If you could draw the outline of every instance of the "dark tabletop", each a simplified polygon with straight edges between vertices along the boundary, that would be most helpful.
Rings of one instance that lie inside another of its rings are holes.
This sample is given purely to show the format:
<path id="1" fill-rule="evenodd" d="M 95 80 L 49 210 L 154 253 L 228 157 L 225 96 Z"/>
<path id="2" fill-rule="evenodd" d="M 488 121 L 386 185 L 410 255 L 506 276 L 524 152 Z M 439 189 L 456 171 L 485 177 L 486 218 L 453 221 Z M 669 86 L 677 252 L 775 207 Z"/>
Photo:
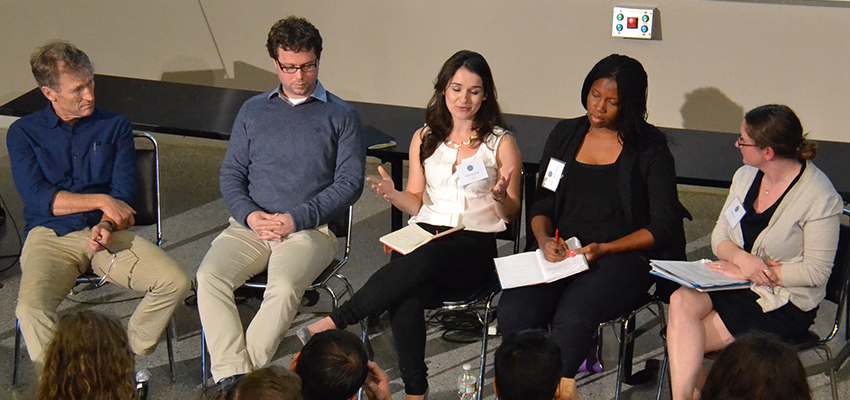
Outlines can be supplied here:
<path id="1" fill-rule="evenodd" d="M 243 102 L 261 92 L 174 83 L 96 74 L 96 103 L 99 108 L 122 114 L 130 121 L 134 129 L 163 133 L 223 140 L 228 140 L 233 121 Z M 733 145 L 736 134 L 677 129 L 666 129 L 671 139 L 671 150 L 676 160 L 676 171 L 680 183 L 727 188 L 735 171 L 742 163 L 740 152 Z M 424 124 L 424 112 L 423 108 L 384 105 L 360 102 L 350 102 L 357 110 L 368 129 L 374 129 L 394 137 L 398 145 L 392 149 L 370 150 L 369 154 L 389 161 L 406 159 L 412 134 Z M 527 173 L 535 173 L 548 134 L 559 120 L 554 118 L 507 114 L 506 118 L 510 129 L 515 134 Z M 846 172 L 845 160 L 850 156 L 850 144 L 841 142 L 818 141 L 819 147 L 816 165 L 824 171 L 844 198 L 850 198 L 850 177 Z M 45 108 L 47 102 L 40 90 L 36 88 L 0 107 L 1 115 L 23 116 Z"/>

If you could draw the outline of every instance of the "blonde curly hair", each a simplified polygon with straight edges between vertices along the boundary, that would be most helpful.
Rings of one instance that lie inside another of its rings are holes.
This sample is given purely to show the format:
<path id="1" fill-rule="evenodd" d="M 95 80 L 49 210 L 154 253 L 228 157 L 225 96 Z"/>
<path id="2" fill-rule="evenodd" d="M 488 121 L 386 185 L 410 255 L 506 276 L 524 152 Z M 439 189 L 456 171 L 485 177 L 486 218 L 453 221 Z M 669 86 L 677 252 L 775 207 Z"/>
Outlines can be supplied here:
<path id="1" fill-rule="evenodd" d="M 130 400 L 136 398 L 134 375 L 135 362 L 126 331 L 116 318 L 93 311 L 81 311 L 61 316 L 57 325 L 55 338 L 47 350 L 43 371 L 36 398 L 42 400 Z"/>

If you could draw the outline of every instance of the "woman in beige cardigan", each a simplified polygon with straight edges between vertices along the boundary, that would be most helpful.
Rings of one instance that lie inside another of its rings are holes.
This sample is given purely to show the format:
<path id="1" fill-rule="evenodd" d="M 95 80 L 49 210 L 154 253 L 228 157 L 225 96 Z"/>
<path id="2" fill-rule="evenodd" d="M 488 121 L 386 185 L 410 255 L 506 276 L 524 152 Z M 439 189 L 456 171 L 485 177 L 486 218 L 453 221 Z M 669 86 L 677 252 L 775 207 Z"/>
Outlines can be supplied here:
<path id="1" fill-rule="evenodd" d="M 816 144 L 805 139 L 799 119 L 788 106 L 766 105 L 752 110 L 746 114 L 736 146 L 741 150 L 744 164 L 735 174 L 729 193 L 712 235 L 712 248 L 719 261 L 707 264 L 709 268 L 730 277 L 751 282 L 749 289 L 702 293 L 682 287 L 671 296 L 668 335 L 673 400 L 691 399 L 703 384 L 705 375 L 701 367 L 704 354 L 722 349 L 734 341 L 735 336 L 751 331 L 766 331 L 792 342 L 804 337 L 815 318 L 818 304 L 823 299 L 837 246 L 842 201 L 829 180 L 810 160 L 815 156 Z"/>

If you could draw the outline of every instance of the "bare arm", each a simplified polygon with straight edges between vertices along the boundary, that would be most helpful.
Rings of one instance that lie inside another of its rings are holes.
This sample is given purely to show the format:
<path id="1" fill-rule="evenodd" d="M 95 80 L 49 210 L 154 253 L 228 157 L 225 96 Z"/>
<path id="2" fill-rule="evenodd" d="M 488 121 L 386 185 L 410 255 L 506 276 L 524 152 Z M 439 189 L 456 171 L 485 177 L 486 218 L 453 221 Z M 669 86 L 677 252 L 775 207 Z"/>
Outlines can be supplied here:
<path id="1" fill-rule="evenodd" d="M 65 191 L 58 191 L 54 197 L 51 209 L 52 213 L 57 216 L 74 214 L 98 210 L 103 211 L 103 216 L 102 220 L 109 221 L 114 224 L 116 229 L 120 230 L 133 226 L 135 222 L 133 216 L 136 212 L 128 204 L 121 200 L 116 199 L 106 194 L 78 194 Z"/>
<path id="2" fill-rule="evenodd" d="M 584 254 L 587 258 L 588 263 L 592 263 L 593 261 L 606 255 L 645 250 L 653 246 L 655 242 L 652 234 L 645 228 L 634 232 L 614 241 L 606 243 L 594 243 L 588 244 L 580 249 L 576 250 L 576 254 Z"/>
<path id="3" fill-rule="evenodd" d="M 380 166 L 378 170 L 382 177 L 381 181 L 370 177 L 366 179 L 372 184 L 372 188 L 376 190 L 384 199 L 400 210 L 410 215 L 417 215 L 422 205 L 423 194 L 425 189 L 425 177 L 419 159 L 419 147 L 421 143 L 421 136 L 423 129 L 416 131 L 411 141 L 409 152 L 409 162 L 408 183 L 407 188 L 403 191 L 396 190 L 391 179 Z"/>
<path id="4" fill-rule="evenodd" d="M 520 211 L 520 185 L 522 166 L 521 155 L 515 140 L 512 135 L 505 135 L 500 142 L 496 156 L 499 169 L 499 178 L 495 186 L 490 190 L 497 201 L 495 205 L 495 210 L 498 216 L 504 221 L 509 222 L 516 218 Z"/>

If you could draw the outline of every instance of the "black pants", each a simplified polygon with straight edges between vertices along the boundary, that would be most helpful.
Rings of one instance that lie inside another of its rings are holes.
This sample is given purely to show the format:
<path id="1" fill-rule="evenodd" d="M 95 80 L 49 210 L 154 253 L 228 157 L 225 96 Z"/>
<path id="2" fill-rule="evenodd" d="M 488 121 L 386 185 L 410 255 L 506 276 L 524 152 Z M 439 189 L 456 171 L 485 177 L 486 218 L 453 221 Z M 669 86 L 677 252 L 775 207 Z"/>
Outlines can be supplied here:
<path id="1" fill-rule="evenodd" d="M 632 309 L 640 306 L 653 282 L 646 260 L 637 253 L 625 253 L 606 256 L 592 263 L 589 271 L 551 283 L 504 290 L 499 304 L 498 317 L 500 330 L 505 334 L 529 329 L 544 328 L 551 324 L 551 336 L 560 348 L 564 366 L 563 377 L 573 378 L 594 344 L 593 337 L 599 323 L 613 319 Z"/>
<path id="2" fill-rule="evenodd" d="M 497 257 L 495 235 L 491 233 L 480 233 L 468 231 L 462 231 L 447 237 L 431 242 L 404 256 L 394 256 L 389 263 L 374 273 L 364 285 L 351 299 L 329 315 L 337 327 L 342 329 L 359 321 L 368 316 L 389 310 L 391 314 L 391 323 L 401 374 L 407 395 L 423 395 L 428 388 L 425 355 L 426 329 L 423 313 L 425 309 L 437 307 L 444 300 L 470 293 L 493 275 L 494 267 L 493 258 Z M 449 228 L 419 225 L 432 232 Z"/>

